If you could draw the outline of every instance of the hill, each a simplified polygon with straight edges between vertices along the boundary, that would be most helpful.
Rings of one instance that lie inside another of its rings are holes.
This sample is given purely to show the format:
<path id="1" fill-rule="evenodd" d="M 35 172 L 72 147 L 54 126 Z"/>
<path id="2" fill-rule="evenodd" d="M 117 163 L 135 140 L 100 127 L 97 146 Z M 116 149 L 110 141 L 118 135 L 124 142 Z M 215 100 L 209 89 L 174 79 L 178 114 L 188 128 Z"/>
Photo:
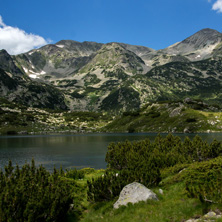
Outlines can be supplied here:
<path id="1" fill-rule="evenodd" d="M 45 109 L 27 107 L 27 106 L 15 104 L 4 99 L 0 99 L 0 134 L 41 134 L 64 133 L 82 133 L 105 132 L 123 132 L 127 133 L 140 132 L 177 132 L 184 133 L 207 132 L 222 132 L 222 116 L 221 107 L 217 105 L 209 105 L 199 100 L 192 100 L 187 98 L 183 101 L 174 102 L 170 101 L 165 101 L 153 103 L 148 103 L 141 108 L 135 111 L 127 112 L 117 115 L 111 115 L 110 113 L 100 112 L 91 112 Z"/>

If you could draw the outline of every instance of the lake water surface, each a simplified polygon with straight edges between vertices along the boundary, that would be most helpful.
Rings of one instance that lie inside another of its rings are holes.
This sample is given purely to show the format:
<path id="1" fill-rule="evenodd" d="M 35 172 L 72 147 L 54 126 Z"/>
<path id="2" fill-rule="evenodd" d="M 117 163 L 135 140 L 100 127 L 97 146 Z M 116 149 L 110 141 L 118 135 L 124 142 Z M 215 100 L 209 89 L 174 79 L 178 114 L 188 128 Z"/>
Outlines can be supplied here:
<path id="1" fill-rule="evenodd" d="M 51 171 L 54 167 L 59 168 L 61 165 L 64 168 L 77 168 L 92 167 L 97 169 L 102 168 L 106 168 L 105 157 L 107 151 L 107 147 L 110 142 L 116 142 L 128 140 L 133 141 L 148 138 L 152 140 L 156 137 L 157 133 L 136 133 L 134 134 L 121 133 L 117 134 L 94 134 L 72 135 L 51 135 L 29 136 L 0 136 L 0 168 L 4 169 L 4 166 L 8 164 L 8 159 L 12 160 L 13 164 L 23 165 L 26 162 L 30 163 L 31 159 L 34 158 L 37 166 L 41 164 Z M 205 134 L 199 134 L 205 141 L 211 142 L 214 138 L 222 142 L 222 133 L 207 133 Z M 186 136 L 193 138 L 196 134 L 173 134 L 180 136 L 183 140 Z"/>

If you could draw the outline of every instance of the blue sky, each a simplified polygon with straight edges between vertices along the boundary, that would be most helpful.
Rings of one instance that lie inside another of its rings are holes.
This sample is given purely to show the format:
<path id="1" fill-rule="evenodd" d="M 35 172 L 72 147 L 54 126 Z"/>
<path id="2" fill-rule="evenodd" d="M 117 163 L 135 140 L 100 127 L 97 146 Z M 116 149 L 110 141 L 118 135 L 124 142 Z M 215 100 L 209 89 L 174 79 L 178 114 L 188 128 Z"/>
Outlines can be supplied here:
<path id="1" fill-rule="evenodd" d="M 122 42 L 137 45 L 141 45 L 157 49 L 163 48 L 182 40 L 200 30 L 204 28 L 211 28 L 222 32 L 222 0 L 138 0 L 65 0 L 61 1 L 57 0 L 40 0 L 36 1 L 24 0 L 14 0 L 8 1 L 4 0 L 0 0 L 0 49 L 5 48 L 12 54 L 16 54 L 22 51 L 27 51 L 32 48 L 40 46 L 50 42 L 53 43 L 63 39 L 70 39 L 78 41 L 94 41 L 103 43 L 112 42 Z M 17 38 L 16 33 L 19 33 Z"/>

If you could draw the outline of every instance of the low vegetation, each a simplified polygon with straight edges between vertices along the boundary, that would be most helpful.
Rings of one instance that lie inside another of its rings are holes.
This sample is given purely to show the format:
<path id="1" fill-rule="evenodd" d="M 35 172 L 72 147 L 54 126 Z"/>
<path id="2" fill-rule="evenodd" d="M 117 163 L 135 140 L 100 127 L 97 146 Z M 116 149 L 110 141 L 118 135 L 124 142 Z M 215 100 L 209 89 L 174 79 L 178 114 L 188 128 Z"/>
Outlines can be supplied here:
<path id="1" fill-rule="evenodd" d="M 119 143 L 111 143 L 108 148 L 106 159 L 108 166 L 106 170 L 96 170 L 89 168 L 78 170 L 73 169 L 65 172 L 61 169 L 50 173 L 42 166 L 36 167 L 33 159 L 31 165 L 25 164 L 23 167 L 15 166 L 10 162 L 0 174 L 0 222 L 17 221 L 80 221 L 84 222 L 95 221 L 150 221 L 154 222 L 159 221 L 183 221 L 193 218 L 199 218 L 211 210 L 219 214 L 222 210 L 221 188 L 222 184 L 222 143 L 215 140 L 209 144 L 204 141 L 197 135 L 192 141 L 188 137 L 183 141 L 178 137 L 170 135 L 163 137 L 158 135 L 152 143 L 148 139 L 131 143 L 127 141 Z M 159 201 L 155 202 L 153 201 L 141 202 L 135 205 L 129 204 L 118 209 L 113 209 L 113 203 L 117 200 L 119 193 L 124 186 L 133 181 L 140 182 L 153 190 L 158 196 Z M 159 193 L 160 188 L 164 191 Z"/>
<path id="2" fill-rule="evenodd" d="M 59 172 L 55 169 L 53 173 L 51 174 L 43 167 L 36 168 L 33 159 L 31 166 L 27 163 L 20 169 L 18 165 L 14 168 L 11 162 L 5 167 L 4 172 L 0 171 L 0 222 L 13 221 L 61 221 L 65 218 L 72 202 L 73 204 L 73 199 L 71 191 L 76 188 L 75 182 L 67 180 L 61 177 L 64 174 L 63 171 Z"/>
<path id="3" fill-rule="evenodd" d="M 186 133 L 199 132 L 222 132 L 222 118 L 221 107 L 214 105 L 209 105 L 200 101 L 188 99 L 184 101 L 179 101 L 175 102 L 165 101 L 153 103 L 148 103 L 138 110 L 131 112 L 124 112 L 121 114 L 116 114 L 102 112 L 70 111 L 33 108 L 27 107 L 23 105 L 16 104 L 0 98 L 0 134 L 35 134 L 58 133 L 108 132 L 126 132 L 130 133 L 139 132 L 182 132 Z"/>
<path id="4" fill-rule="evenodd" d="M 0 134 L 36 134 L 59 133 L 72 133 L 93 132 L 97 132 L 108 123 L 113 119 L 108 114 L 102 113 L 93 112 L 71 111 L 32 108 L 10 102 L 4 99 L 0 99 L 0 106 L 1 104 L 0 113 Z"/>
<path id="5" fill-rule="evenodd" d="M 208 105 L 200 101 L 187 100 L 189 101 L 179 101 L 177 102 L 165 101 L 153 103 L 149 103 L 145 105 L 140 109 L 136 111 L 132 112 L 125 112 L 121 115 L 116 117 L 115 120 L 106 125 L 103 129 L 109 132 L 127 132 L 131 133 L 136 132 L 181 132 L 185 133 L 200 132 L 213 132 L 222 130 L 222 118 L 221 111 L 220 107 L 213 105 Z"/>

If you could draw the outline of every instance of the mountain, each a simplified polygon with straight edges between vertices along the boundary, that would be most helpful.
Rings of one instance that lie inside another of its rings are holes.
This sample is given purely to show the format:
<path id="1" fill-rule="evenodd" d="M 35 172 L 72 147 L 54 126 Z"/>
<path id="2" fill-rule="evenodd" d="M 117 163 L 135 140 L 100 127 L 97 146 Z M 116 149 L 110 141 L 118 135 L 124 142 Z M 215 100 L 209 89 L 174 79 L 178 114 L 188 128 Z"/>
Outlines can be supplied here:
<path id="1" fill-rule="evenodd" d="M 182 99 L 189 97 L 197 99 L 199 98 L 211 103 L 217 103 L 221 102 L 222 89 L 221 85 L 222 75 L 222 34 L 216 30 L 208 29 L 203 29 L 191 36 L 180 42 L 161 50 L 155 50 L 147 47 L 115 42 L 105 44 L 93 42 L 79 42 L 71 40 L 62 40 L 54 44 L 50 44 L 15 56 L 10 56 L 4 49 L 0 53 L 0 57 L 1 89 L 2 95 L 11 101 L 15 101 L 32 106 L 66 109 L 84 111 L 101 111 L 118 113 L 130 110 L 136 110 L 148 102 L 153 101 Z"/>
<path id="2" fill-rule="evenodd" d="M 102 44 L 91 42 L 85 42 L 81 43 L 74 41 L 68 40 L 64 41 L 64 40 L 53 45 L 53 44 L 46 45 L 39 49 L 31 50 L 30 52 L 14 56 L 15 63 L 27 74 L 32 78 L 41 78 L 43 74 L 45 78 L 48 74 L 48 78 L 62 78 L 66 77 L 70 75 L 87 63 L 91 57 L 90 56 L 95 52 L 101 48 Z"/>
<path id="3" fill-rule="evenodd" d="M 52 86 L 44 83 L 40 83 L 33 81 L 24 73 L 16 66 L 12 58 L 5 50 L 0 50 L 0 88 L 1 96 L 7 99 L 12 102 L 15 102 L 29 106 L 45 108 L 58 109 L 66 109 L 67 107 L 64 101 L 64 96 L 59 90 Z"/>
<path id="4" fill-rule="evenodd" d="M 163 50 L 160 52 L 172 55 L 180 55 L 184 56 L 190 60 L 192 61 L 196 61 L 206 59 L 211 57 L 213 51 L 218 45 L 222 40 L 222 34 L 219 32 L 215 30 L 207 28 L 199 31 L 193 35 L 187 38 L 181 42 L 175 44 Z"/>

